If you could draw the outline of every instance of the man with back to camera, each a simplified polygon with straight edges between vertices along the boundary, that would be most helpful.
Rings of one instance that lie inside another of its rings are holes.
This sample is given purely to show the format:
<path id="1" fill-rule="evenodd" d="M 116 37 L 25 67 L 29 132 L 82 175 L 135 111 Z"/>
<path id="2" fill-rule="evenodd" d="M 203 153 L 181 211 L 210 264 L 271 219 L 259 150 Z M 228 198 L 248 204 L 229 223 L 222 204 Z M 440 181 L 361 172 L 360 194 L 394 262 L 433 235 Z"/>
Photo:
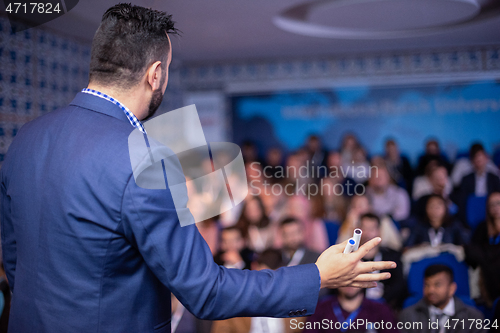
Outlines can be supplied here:
<path id="1" fill-rule="evenodd" d="M 415 304 L 403 310 L 400 314 L 399 319 L 401 323 L 406 324 L 402 326 L 401 332 L 428 332 L 433 333 L 456 332 L 486 332 L 482 328 L 486 325 L 480 312 L 476 309 L 465 304 L 458 298 L 454 296 L 457 288 L 452 270 L 449 266 L 441 264 L 435 264 L 426 268 L 424 275 L 423 298 Z"/>
<path id="2" fill-rule="evenodd" d="M 127 4 L 119 4 L 107 10 L 93 39 L 88 89 L 78 93 L 69 106 L 47 114 L 23 126 L 12 143 L 1 170 L 0 213 L 2 232 L 3 262 L 13 296 L 9 326 L 10 332 L 112 332 L 170 332 L 170 291 L 197 317 L 207 319 L 221 319 L 237 316 L 260 316 L 291 317 L 309 315 L 314 312 L 320 287 L 334 288 L 343 286 L 372 287 L 375 281 L 388 278 L 391 274 L 370 272 L 396 267 L 394 262 L 363 263 L 359 260 L 380 242 L 379 238 L 370 241 L 353 254 L 342 254 L 345 243 L 329 248 L 320 256 L 315 264 L 258 272 L 224 268 L 214 263 L 209 247 L 193 224 L 181 227 L 169 189 L 155 190 L 141 188 L 135 183 L 128 151 L 128 136 L 135 128 L 144 131 L 141 121 L 151 117 L 160 104 L 167 85 L 168 71 L 172 53 L 168 33 L 176 33 L 171 17 L 165 13 Z"/>

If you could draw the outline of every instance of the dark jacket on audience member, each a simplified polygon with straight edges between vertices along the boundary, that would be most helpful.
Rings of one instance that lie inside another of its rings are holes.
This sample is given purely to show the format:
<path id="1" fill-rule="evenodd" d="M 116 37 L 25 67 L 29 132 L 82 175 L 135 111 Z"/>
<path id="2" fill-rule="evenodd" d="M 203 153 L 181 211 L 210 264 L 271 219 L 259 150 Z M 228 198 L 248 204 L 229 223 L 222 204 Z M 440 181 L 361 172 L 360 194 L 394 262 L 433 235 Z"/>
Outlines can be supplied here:
<path id="1" fill-rule="evenodd" d="M 468 243 L 470 236 L 468 231 L 457 221 L 453 221 L 447 226 L 443 226 L 444 232 L 442 239 L 441 244 L 449 244 L 460 245 L 462 246 Z M 431 227 L 428 223 L 420 221 L 420 222 L 416 224 L 405 244 L 406 247 L 410 247 L 420 245 L 426 243 L 431 244 L 428 231 Z"/>
<path id="2" fill-rule="evenodd" d="M 304 248 L 300 248 L 298 251 L 302 249 L 305 251 L 304 254 L 298 264 L 299 265 L 314 263 L 316 262 L 320 255 L 319 253 Z M 287 267 L 292 259 L 293 258 L 289 258 L 283 251 L 283 261 Z"/>
<path id="3" fill-rule="evenodd" d="M 493 301 L 500 296 L 500 244 L 490 244 L 488 235 L 486 222 L 481 222 L 475 231 L 469 245 L 465 247 L 466 263 L 474 268 L 481 267 L 483 280 L 490 300 Z"/>
<path id="4" fill-rule="evenodd" d="M 460 332 L 477 333 L 487 331 L 483 329 L 477 329 L 475 324 L 470 330 L 469 328 L 471 322 L 467 319 L 483 319 L 483 314 L 476 309 L 465 304 L 458 298 L 454 296 L 455 308 L 455 315 L 449 318 L 450 329 L 445 331 L 448 333 Z M 399 316 L 399 322 L 406 323 L 410 323 L 415 326 L 410 329 L 401 329 L 401 333 L 426 333 L 431 332 L 429 325 L 430 314 L 429 313 L 428 306 L 422 298 L 420 301 L 402 311 Z M 453 319 L 458 319 L 459 321 L 453 330 Z M 417 328 L 416 323 L 422 323 L 421 327 Z M 465 331 L 462 326 L 462 319 L 464 321 Z"/>
<path id="5" fill-rule="evenodd" d="M 476 174 L 473 172 L 463 177 L 460 185 L 458 189 L 458 194 L 454 199 L 459 208 L 458 216 L 463 222 L 467 222 L 466 219 L 466 212 L 467 200 L 469 196 L 475 194 L 476 178 Z M 496 175 L 490 172 L 487 172 L 486 179 L 487 193 L 488 195 L 494 192 L 500 192 L 500 178 Z"/>

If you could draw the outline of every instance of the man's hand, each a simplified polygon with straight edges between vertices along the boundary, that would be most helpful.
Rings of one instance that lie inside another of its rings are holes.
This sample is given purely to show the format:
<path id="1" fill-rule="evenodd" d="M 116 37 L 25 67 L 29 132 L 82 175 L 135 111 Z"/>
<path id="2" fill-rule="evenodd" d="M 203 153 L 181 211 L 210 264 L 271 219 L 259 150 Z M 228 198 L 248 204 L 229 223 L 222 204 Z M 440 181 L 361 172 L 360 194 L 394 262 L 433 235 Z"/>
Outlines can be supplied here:
<path id="1" fill-rule="evenodd" d="M 376 287 L 376 281 L 384 280 L 390 278 L 390 273 L 373 273 L 371 272 L 382 270 L 391 269 L 396 267 L 396 263 L 391 261 L 369 262 L 362 262 L 361 260 L 369 251 L 380 243 L 381 239 L 379 236 L 367 242 L 356 251 L 348 254 L 342 254 L 347 242 L 347 240 L 340 244 L 331 246 L 321 254 L 316 262 L 321 278 L 321 288 L 335 288 L 348 286 L 364 288 Z"/>

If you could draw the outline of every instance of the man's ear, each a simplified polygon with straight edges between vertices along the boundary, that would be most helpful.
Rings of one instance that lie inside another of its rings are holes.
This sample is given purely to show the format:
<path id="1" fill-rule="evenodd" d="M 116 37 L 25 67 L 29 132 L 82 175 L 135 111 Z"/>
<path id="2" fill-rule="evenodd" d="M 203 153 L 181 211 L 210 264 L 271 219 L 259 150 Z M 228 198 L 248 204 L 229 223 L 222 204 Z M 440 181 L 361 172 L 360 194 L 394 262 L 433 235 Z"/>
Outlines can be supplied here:
<path id="1" fill-rule="evenodd" d="M 449 293 L 449 297 L 450 297 L 454 296 L 457 289 L 457 284 L 454 282 L 452 282 L 450 286 Z"/>
<path id="2" fill-rule="evenodd" d="M 146 76 L 147 74 L 147 81 L 151 87 L 153 91 L 161 88 L 161 86 L 160 86 L 162 74 L 161 61 L 157 61 L 151 65 L 148 70 Z"/>

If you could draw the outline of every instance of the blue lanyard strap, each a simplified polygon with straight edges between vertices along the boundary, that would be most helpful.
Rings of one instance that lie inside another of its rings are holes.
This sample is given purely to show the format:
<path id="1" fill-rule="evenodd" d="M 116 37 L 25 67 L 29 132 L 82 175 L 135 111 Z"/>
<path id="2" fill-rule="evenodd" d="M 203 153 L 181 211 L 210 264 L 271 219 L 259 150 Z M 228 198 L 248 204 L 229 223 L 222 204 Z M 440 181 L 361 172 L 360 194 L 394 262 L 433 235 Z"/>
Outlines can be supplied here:
<path id="1" fill-rule="evenodd" d="M 333 312 L 337 319 L 337 321 L 342 323 L 340 331 L 342 332 L 346 332 L 349 327 L 350 323 L 356 318 L 360 311 L 361 310 L 361 306 L 350 314 L 345 320 L 339 305 L 334 303 L 333 308 Z M 347 327 L 344 327 L 344 323 L 347 323 Z"/>

